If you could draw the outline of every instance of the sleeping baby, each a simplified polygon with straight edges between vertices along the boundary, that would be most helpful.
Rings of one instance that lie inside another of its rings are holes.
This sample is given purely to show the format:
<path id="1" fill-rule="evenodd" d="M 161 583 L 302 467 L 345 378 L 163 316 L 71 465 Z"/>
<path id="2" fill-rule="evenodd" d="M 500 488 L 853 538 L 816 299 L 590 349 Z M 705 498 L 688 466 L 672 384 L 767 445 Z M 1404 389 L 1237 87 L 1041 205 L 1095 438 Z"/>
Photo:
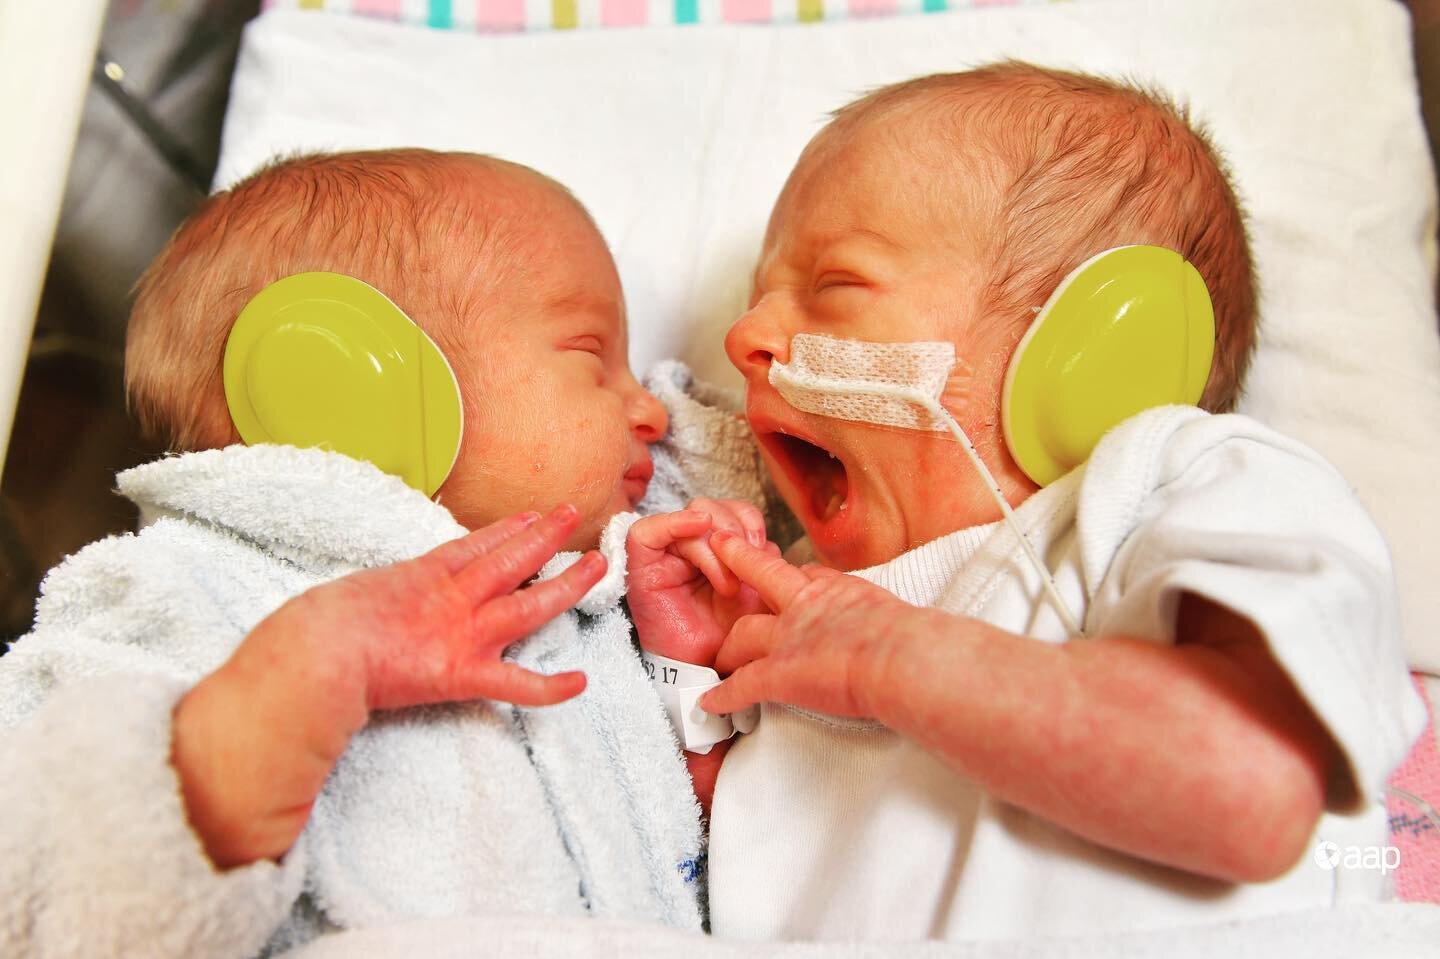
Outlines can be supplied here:
<path id="1" fill-rule="evenodd" d="M 690 532 L 686 516 L 646 518 L 631 528 L 630 604 L 644 647 L 729 674 L 700 704 L 718 714 L 764 703 L 757 729 L 735 741 L 718 770 L 710 822 L 710 898 L 713 931 L 746 938 L 990 939 L 1132 930 L 1240 918 L 1381 896 L 1379 873 L 1322 870 L 1310 854 L 1316 842 L 1383 846 L 1387 829 L 1380 791 L 1424 724 L 1399 648 L 1395 590 L 1386 545 L 1343 478 L 1314 452 L 1232 411 L 1256 334 L 1256 297 L 1241 211 L 1214 150 L 1163 97 L 1095 78 L 1012 63 L 890 86 L 847 106 L 808 144 L 770 218 L 749 308 L 728 333 L 727 352 L 747 381 L 746 412 L 766 468 L 804 526 L 815 564 L 798 567 L 732 532 Z M 1002 427 L 1007 370 L 1035 315 L 1073 270 L 1105 251 L 1138 243 L 1172 249 L 1197 269 L 1214 301 L 1214 360 L 1198 404 L 1153 407 L 1111 428 L 1082 464 L 1041 487 L 1022 469 Z M 935 391 L 994 478 L 994 491 L 951 432 L 880 418 L 843 375 L 802 380 L 828 357 L 871 357 L 870 373 L 907 377 L 882 357 L 915 357 L 922 346 L 955 356 Z M 714 777 L 720 751 L 690 760 Z"/>
<path id="2" fill-rule="evenodd" d="M 640 667 L 621 600 L 624 528 L 653 475 L 649 448 L 666 432 L 666 413 L 629 373 L 623 299 L 614 263 L 590 216 L 564 188 L 526 168 L 478 156 L 409 150 L 306 157 L 279 162 L 209 200 L 178 232 L 142 280 L 128 333 L 127 384 L 143 425 L 183 453 L 122 473 L 118 490 L 141 507 L 143 530 L 90 545 L 48 575 L 33 629 L 0 662 L 0 798 L 0 952 L 8 954 L 238 956 L 277 951 L 330 930 L 425 917 L 504 913 L 645 918 L 699 930 L 700 817 L 662 708 Z M 457 373 L 465 421 L 457 462 L 435 501 L 368 463 L 316 448 L 239 444 L 222 381 L 222 356 L 238 312 L 270 283 L 310 270 L 346 274 L 382 290 L 430 336 Z M 740 530 L 727 512 L 714 525 Z"/>

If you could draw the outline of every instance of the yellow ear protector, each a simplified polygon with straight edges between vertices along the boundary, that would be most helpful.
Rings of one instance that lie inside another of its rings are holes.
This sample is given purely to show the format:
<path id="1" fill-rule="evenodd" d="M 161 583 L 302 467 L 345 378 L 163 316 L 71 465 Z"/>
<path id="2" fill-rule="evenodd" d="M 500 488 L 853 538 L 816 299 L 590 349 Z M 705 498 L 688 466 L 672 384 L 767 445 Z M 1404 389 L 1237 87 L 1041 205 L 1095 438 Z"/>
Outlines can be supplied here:
<path id="1" fill-rule="evenodd" d="M 1021 341 L 1008 367 L 1002 398 L 1002 423 L 1006 443 L 1017 464 L 1035 483 L 1046 486 L 1086 460 L 1106 431 L 1151 406 L 1198 403 L 1211 370 L 1215 339 L 1214 313 L 1209 293 L 1197 269 L 1174 251 L 1154 246 L 1126 246 L 1102 252 L 1072 271 L 1050 297 Z"/>
<path id="2" fill-rule="evenodd" d="M 457 458 L 464 425 L 458 379 L 439 348 L 405 313 L 378 290 L 355 278 L 335 273 L 313 272 L 288 276 L 264 288 L 243 308 L 228 337 L 223 364 L 224 387 L 231 418 L 245 444 L 269 443 L 324 447 L 371 463 L 431 497 L 443 483 Z"/>

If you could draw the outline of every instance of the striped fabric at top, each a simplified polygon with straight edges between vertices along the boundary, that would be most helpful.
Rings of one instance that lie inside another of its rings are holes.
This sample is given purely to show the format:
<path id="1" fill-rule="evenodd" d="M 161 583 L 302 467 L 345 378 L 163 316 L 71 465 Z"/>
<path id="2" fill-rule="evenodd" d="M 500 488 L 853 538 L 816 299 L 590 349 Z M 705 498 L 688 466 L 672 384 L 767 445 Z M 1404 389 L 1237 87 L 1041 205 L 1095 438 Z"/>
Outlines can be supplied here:
<path id="1" fill-rule="evenodd" d="M 264 9 L 297 9 L 342 13 L 428 26 L 437 29 L 489 32 L 707 23 L 808 23 L 839 19 L 939 12 L 953 9 L 1067 2 L 1063 0 L 264 0 Z"/>

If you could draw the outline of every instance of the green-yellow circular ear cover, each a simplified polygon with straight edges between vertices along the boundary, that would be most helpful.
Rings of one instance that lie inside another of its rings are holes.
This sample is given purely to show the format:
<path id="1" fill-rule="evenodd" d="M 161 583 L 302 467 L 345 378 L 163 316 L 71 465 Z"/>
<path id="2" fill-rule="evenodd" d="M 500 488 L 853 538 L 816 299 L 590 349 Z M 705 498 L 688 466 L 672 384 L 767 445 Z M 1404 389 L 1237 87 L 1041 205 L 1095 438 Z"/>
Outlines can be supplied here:
<path id="1" fill-rule="evenodd" d="M 1130 246 L 1103 252 L 1074 270 L 1053 294 L 1020 343 L 1008 369 L 1002 401 L 1002 422 L 1009 451 L 1023 471 L 1039 485 L 1047 485 L 1083 462 L 1107 430 L 1143 410 L 1160 405 L 1197 403 L 1209 376 L 1214 352 L 1215 330 L 1212 302 L 1199 272 L 1175 251 L 1152 246 Z"/>
<path id="2" fill-rule="evenodd" d="M 463 417 L 459 387 L 452 369 L 434 342 L 387 297 L 359 279 L 335 273 L 314 272 L 292 275 L 267 286 L 244 307 L 228 338 L 223 365 L 224 388 L 232 420 L 245 444 L 271 443 L 322 447 L 370 462 L 431 497 L 449 475 L 459 451 Z"/>

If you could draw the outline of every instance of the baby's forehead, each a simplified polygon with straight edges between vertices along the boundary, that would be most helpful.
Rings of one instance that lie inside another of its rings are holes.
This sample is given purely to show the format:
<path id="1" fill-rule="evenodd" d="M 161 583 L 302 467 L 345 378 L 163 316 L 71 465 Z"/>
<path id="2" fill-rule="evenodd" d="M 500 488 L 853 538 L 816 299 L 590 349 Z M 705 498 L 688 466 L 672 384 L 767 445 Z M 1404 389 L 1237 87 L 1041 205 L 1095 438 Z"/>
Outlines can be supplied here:
<path id="1" fill-rule="evenodd" d="M 837 121 L 820 133 L 803 154 L 778 200 L 766 239 L 767 251 L 782 245 L 826 246 L 838 243 L 860 246 L 906 245 L 923 235 L 927 242 L 946 247 L 972 246 L 977 228 L 995 217 L 999 177 L 994 169 L 993 153 L 978 141 L 956 145 L 948 135 L 943 143 L 925 126 L 898 111 L 892 114 L 865 118 L 862 122 Z"/>
<path id="2" fill-rule="evenodd" d="M 526 167 L 482 157 L 469 157 L 441 195 L 433 196 L 415 225 L 431 260 L 428 271 L 440 282 L 478 284 L 506 293 L 532 292 L 535 299 L 572 295 L 579 278 L 593 275 L 599 287 L 614 270 L 606 243 L 585 207 L 561 184 Z M 429 282 L 423 274 L 415 279 Z"/>
<path id="3" fill-rule="evenodd" d="M 596 333 L 625 335 L 625 304 L 617 270 L 602 235 L 585 210 L 566 193 L 556 190 L 532 206 L 534 216 L 511 218 L 503 235 L 491 237 L 487 243 L 491 255 L 483 262 L 472 262 L 459 250 L 447 255 L 448 270 L 443 275 L 446 282 L 484 288 L 490 303 L 477 303 L 468 314 L 504 317 L 511 335 L 541 335 L 561 322 Z M 481 323 L 474 329 L 484 336 Z"/>
<path id="4" fill-rule="evenodd" d="M 871 224 L 922 215 L 931 231 L 957 230 L 966 247 L 991 240 L 1037 252 L 1052 241 L 1080 241 L 1094 231 L 1096 212 L 1112 209 L 1123 219 L 1142 219 L 1140 233 L 1154 233 L 1154 223 L 1170 219 L 1176 196 L 1193 177 L 1207 147 L 1188 125 L 1184 112 L 1157 93 L 1080 75 L 1009 64 L 967 73 L 927 77 L 879 90 L 841 109 L 807 147 L 789 179 L 771 226 L 792 235 L 820 209 L 865 208 Z M 1126 200 L 1143 200 L 1140 217 Z"/>

